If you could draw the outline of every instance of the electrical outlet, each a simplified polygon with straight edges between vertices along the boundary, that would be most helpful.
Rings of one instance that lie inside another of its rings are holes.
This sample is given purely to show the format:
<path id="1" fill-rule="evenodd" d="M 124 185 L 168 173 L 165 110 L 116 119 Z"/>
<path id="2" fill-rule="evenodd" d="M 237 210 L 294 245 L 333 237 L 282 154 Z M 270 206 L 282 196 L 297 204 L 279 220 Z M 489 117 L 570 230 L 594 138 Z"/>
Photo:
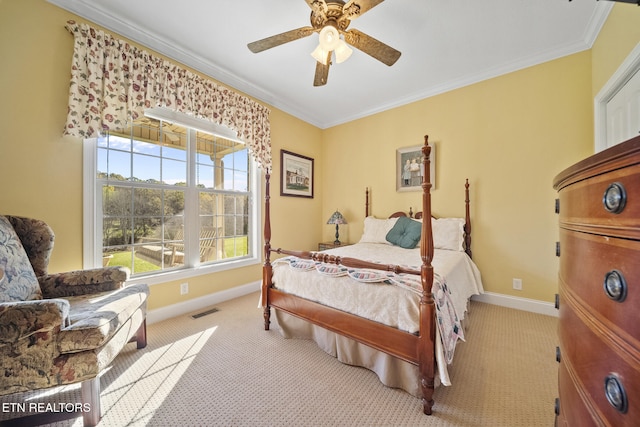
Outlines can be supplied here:
<path id="1" fill-rule="evenodd" d="M 513 278 L 513 289 L 516 290 L 522 290 L 522 279 L 517 278 Z"/>
<path id="2" fill-rule="evenodd" d="M 181 295 L 185 295 L 189 293 L 188 283 L 185 282 L 180 284 L 180 293 Z"/>

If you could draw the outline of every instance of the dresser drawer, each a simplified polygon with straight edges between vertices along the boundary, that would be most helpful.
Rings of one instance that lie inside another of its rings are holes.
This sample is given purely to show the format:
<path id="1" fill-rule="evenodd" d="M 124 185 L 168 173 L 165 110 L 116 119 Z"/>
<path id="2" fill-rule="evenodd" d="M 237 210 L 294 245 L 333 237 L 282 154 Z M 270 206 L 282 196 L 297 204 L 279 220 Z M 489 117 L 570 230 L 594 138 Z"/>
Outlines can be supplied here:
<path id="1" fill-rule="evenodd" d="M 640 415 L 640 373 L 637 369 L 640 363 L 637 352 L 630 353 L 613 347 L 601 333 L 589 328 L 588 312 L 579 317 L 571 305 L 563 297 L 564 303 L 560 308 L 560 319 L 558 332 L 563 363 L 568 371 L 573 373 L 575 386 L 582 391 L 582 399 L 585 407 L 593 408 L 594 418 L 606 419 L 608 425 L 619 426 L 637 426 Z M 621 413 L 610 404 L 605 393 L 605 381 L 612 373 L 620 382 L 624 390 L 627 403 L 626 413 Z M 563 398 L 564 390 L 561 390 L 560 411 L 564 407 L 562 398 L 569 400 L 566 406 L 573 406 L 570 390 Z M 561 388 L 565 385 L 566 379 L 559 377 L 559 384 Z M 569 426 L 574 424 L 569 418 Z"/>
<path id="2" fill-rule="evenodd" d="M 640 164 L 630 166 L 586 179 L 564 188 L 560 192 L 560 225 L 568 228 L 597 226 L 606 228 L 605 234 L 623 237 L 640 238 Z M 605 192 L 610 185 L 618 182 L 624 189 L 626 194 L 624 208 L 618 213 L 608 212 L 603 201 Z"/>
<path id="3" fill-rule="evenodd" d="M 578 427 L 595 427 L 599 425 L 591 416 L 591 412 L 595 412 L 593 408 L 588 408 L 582 399 L 577 387 L 571 374 L 568 370 L 564 362 L 559 365 L 558 375 L 559 395 L 559 411 L 557 421 L 557 426 Z"/>
<path id="4" fill-rule="evenodd" d="M 576 297 L 586 305 L 594 318 L 640 350 L 640 275 L 640 241 L 612 238 L 585 233 L 569 231 L 561 229 L 560 234 L 561 253 L 559 274 L 562 287 L 566 287 L 566 292 Z M 607 274 L 615 271 L 626 284 L 626 295 L 620 303 L 608 296 L 604 285 Z"/>

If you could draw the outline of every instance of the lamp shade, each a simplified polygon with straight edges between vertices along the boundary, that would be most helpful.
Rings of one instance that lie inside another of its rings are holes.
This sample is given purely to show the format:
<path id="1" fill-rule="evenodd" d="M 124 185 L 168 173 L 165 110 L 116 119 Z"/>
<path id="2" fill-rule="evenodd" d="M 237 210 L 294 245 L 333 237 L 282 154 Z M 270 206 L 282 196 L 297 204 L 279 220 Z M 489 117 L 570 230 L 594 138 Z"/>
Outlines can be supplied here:
<path id="1" fill-rule="evenodd" d="M 353 52 L 354 51 L 350 48 L 348 46 L 344 40 L 339 40 L 338 46 L 335 48 L 336 62 L 338 64 L 343 62 L 349 58 Z"/>
<path id="2" fill-rule="evenodd" d="M 327 222 L 327 224 L 347 224 L 347 222 L 343 215 L 337 210 L 332 214 L 332 215 Z"/>
<path id="3" fill-rule="evenodd" d="M 320 44 L 316 47 L 316 48 L 311 54 L 312 57 L 318 62 L 322 63 L 323 65 L 327 65 L 327 60 L 329 51 L 324 50 Z"/>
<path id="4" fill-rule="evenodd" d="M 340 40 L 339 33 L 336 27 L 332 25 L 327 25 L 323 27 L 319 34 L 319 43 L 322 48 L 327 51 L 332 51 L 337 47 Z"/>

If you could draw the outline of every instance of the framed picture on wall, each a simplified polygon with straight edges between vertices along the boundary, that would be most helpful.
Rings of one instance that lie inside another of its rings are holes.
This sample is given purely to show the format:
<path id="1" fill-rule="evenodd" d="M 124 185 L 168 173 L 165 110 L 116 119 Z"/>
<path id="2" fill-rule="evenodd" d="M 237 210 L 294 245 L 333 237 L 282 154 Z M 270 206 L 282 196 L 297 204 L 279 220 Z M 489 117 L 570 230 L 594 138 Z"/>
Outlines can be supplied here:
<path id="1" fill-rule="evenodd" d="M 396 150 L 396 188 L 398 192 L 415 191 L 422 191 L 422 182 L 424 174 L 423 163 L 422 145 L 402 148 Z M 435 145 L 431 144 L 430 161 L 430 181 L 432 185 L 432 189 L 435 189 Z"/>
<path id="2" fill-rule="evenodd" d="M 285 150 L 281 150 L 281 196 L 304 197 L 313 198 L 314 194 L 314 159 L 312 158 L 293 153 Z"/>

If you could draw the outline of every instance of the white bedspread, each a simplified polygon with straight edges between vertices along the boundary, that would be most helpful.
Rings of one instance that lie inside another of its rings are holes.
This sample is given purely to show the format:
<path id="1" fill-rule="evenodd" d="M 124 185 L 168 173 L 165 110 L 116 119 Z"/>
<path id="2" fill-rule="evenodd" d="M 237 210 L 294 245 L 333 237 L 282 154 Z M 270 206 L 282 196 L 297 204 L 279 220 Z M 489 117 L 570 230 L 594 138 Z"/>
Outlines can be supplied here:
<path id="1" fill-rule="evenodd" d="M 279 263 L 275 260 L 274 265 L 273 283 L 275 287 L 287 292 L 412 333 L 419 332 L 419 295 L 404 288 L 384 283 L 363 283 L 352 279 L 348 276 L 330 277 L 317 274 L 314 269 L 307 271 L 291 268 L 275 268 Z M 451 293 L 451 298 L 459 319 L 464 319 L 469 299 L 472 295 L 482 293 L 483 289 L 479 271 L 470 258 L 463 252 L 435 249 L 433 263 L 436 281 L 443 277 Z M 371 243 L 360 243 L 332 249 L 325 252 L 344 257 L 353 257 L 367 261 L 408 266 L 419 270 L 421 264 L 420 249 L 405 249 L 391 245 Z"/>
<path id="2" fill-rule="evenodd" d="M 308 270 L 292 268 L 286 263 L 275 260 L 274 265 L 273 283 L 275 287 L 289 293 L 296 295 L 412 333 L 419 332 L 419 293 L 405 287 L 380 282 L 372 283 L 365 283 L 353 280 L 349 276 L 331 277 L 319 274 L 313 269 Z M 433 263 L 435 275 L 434 280 L 444 281 L 451 292 L 450 298 L 460 321 L 464 319 L 470 297 L 484 292 L 479 271 L 471 259 L 463 252 L 435 249 Z M 421 261 L 419 248 L 413 249 L 405 249 L 392 245 L 372 243 L 360 243 L 325 251 L 332 254 L 344 257 L 351 257 L 373 262 L 409 266 L 419 270 Z M 436 347 L 436 353 L 440 378 L 443 384 L 450 385 L 443 351 L 438 330 L 438 341 Z"/>

